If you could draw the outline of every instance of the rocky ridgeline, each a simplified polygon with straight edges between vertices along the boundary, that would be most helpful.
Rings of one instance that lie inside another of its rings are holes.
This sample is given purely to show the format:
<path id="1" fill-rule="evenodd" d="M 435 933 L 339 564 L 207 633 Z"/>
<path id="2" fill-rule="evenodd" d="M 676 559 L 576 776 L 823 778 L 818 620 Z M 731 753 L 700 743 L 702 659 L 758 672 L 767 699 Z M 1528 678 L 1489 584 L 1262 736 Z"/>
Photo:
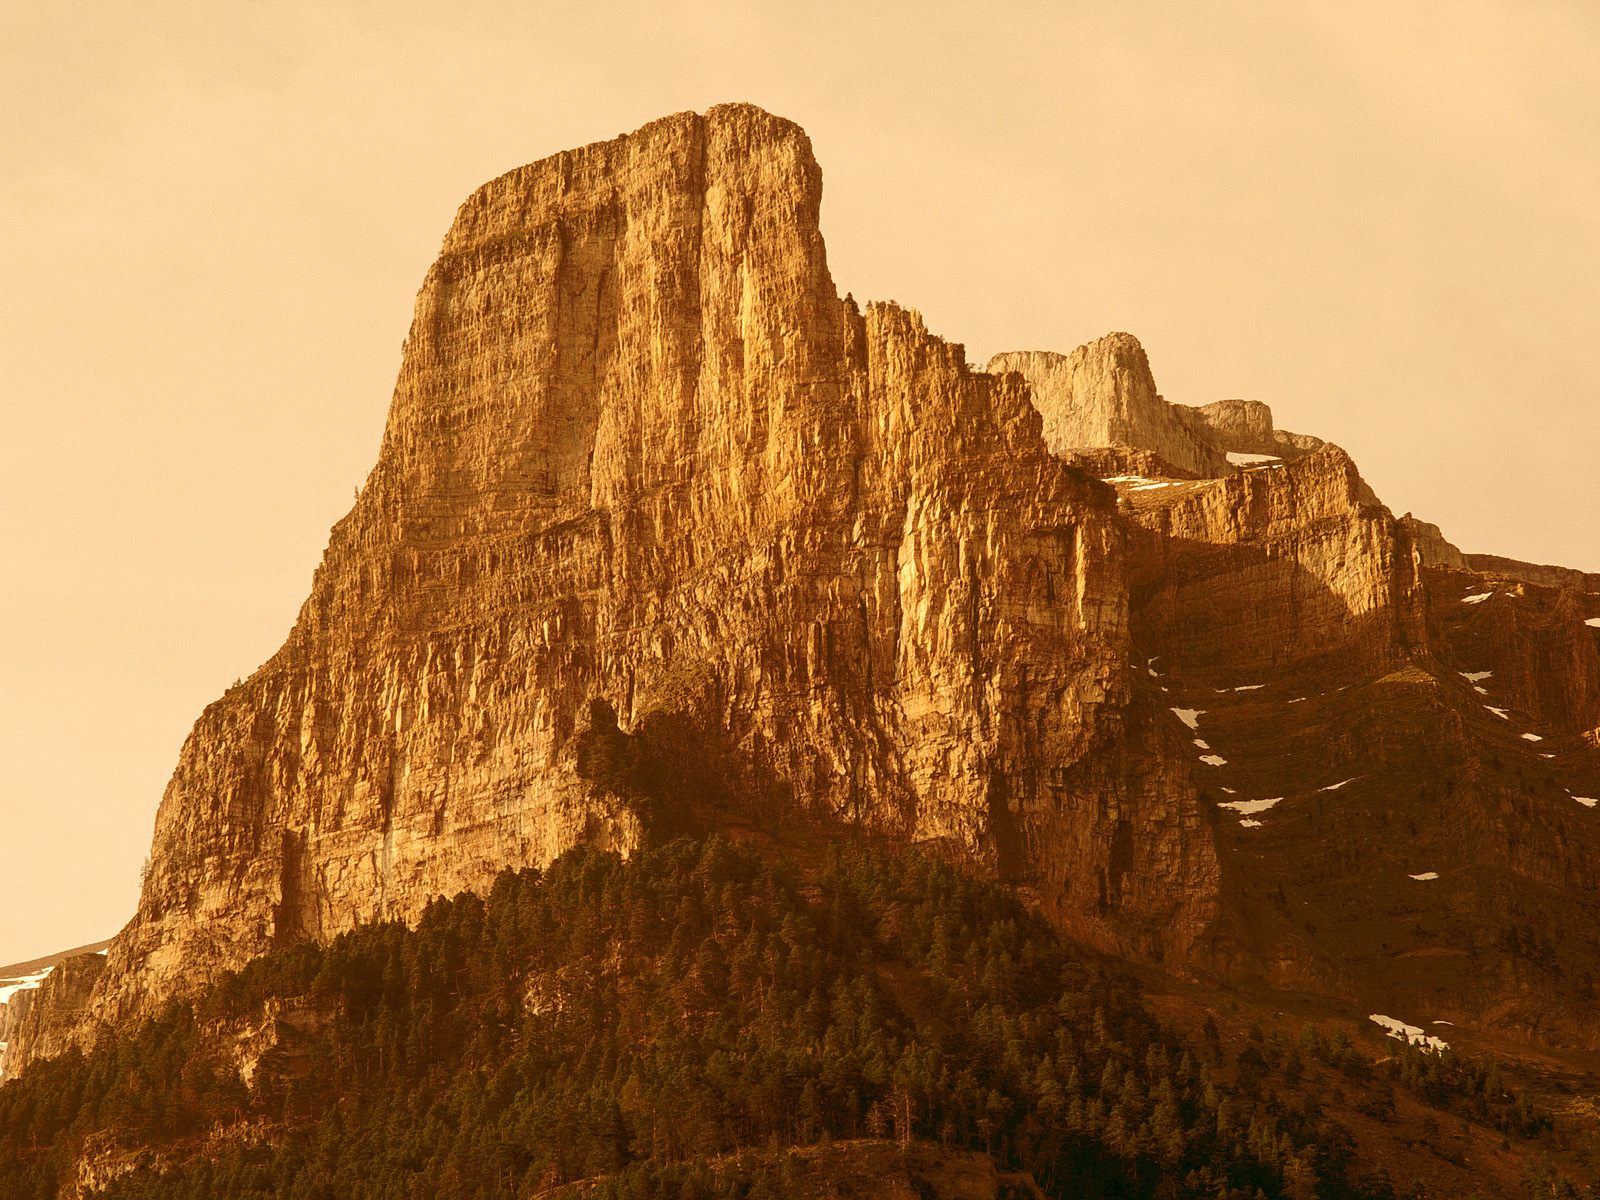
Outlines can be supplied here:
<path id="1" fill-rule="evenodd" d="M 162 801 L 142 900 L 89 994 L 50 1007 L 12 1052 L 20 1061 L 140 1012 L 278 944 L 327 936 L 373 917 L 414 917 L 427 902 L 587 841 L 628 850 L 642 837 L 638 809 L 577 769 L 595 700 L 628 732 L 669 719 L 728 786 L 723 820 L 765 828 L 789 813 L 921 841 L 1020 884 L 1075 938 L 1184 971 L 1307 986 L 1371 1012 L 1416 1005 L 1589 1046 L 1600 1040 L 1573 958 L 1600 954 L 1592 933 L 1569 939 L 1554 961 L 1434 981 L 1383 969 L 1373 950 L 1370 876 L 1395 858 L 1395 822 L 1440 821 L 1463 876 L 1436 894 L 1468 907 L 1447 953 L 1488 954 L 1518 921 L 1505 898 L 1518 880 L 1538 879 L 1563 918 L 1593 920 L 1600 812 L 1528 810 L 1532 743 L 1507 744 L 1460 671 L 1489 655 L 1521 717 L 1566 736 L 1561 780 L 1599 795 L 1577 726 L 1596 723 L 1594 598 L 1564 577 L 1548 599 L 1464 633 L 1435 576 L 1469 574 L 1437 529 L 1390 515 L 1339 448 L 1275 429 L 1267 406 L 1235 399 L 1196 409 L 1163 401 L 1137 341 L 1117 333 L 1069 354 L 1004 354 L 978 372 L 909 310 L 838 298 L 818 230 L 821 176 L 802 131 L 757 109 L 732 105 L 660 120 L 630 135 L 543 160 L 493 180 L 464 203 L 420 292 L 377 465 L 332 538 L 295 627 L 276 656 L 201 714 Z M 1385 904 L 1434 904 L 1407 876 L 1383 874 Z M 1420 918 L 1393 935 L 1396 955 L 1442 937 Z M 1465 862 L 1502 864 L 1476 893 Z M 1321 785 L 1336 770 L 1367 780 L 1333 793 Z M 1305 928 L 1315 898 L 1325 931 Z"/>

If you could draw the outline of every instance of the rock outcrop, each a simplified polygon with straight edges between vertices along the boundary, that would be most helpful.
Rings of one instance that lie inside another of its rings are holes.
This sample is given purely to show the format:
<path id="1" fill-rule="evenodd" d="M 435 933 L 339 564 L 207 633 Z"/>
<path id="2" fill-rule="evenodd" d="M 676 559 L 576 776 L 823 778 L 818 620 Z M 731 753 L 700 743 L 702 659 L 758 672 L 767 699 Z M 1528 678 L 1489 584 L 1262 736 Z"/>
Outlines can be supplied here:
<path id="1" fill-rule="evenodd" d="M 1152 456 L 1180 477 L 1216 477 L 1264 458 L 1292 459 L 1323 447 L 1321 439 L 1275 429 L 1270 407 L 1258 401 L 1227 400 L 1197 408 L 1168 402 L 1158 393 L 1145 350 L 1132 335 L 1118 332 L 1107 335 L 1066 355 L 1045 351 L 1008 352 L 993 357 L 985 369 L 992 374 L 1021 373 L 1044 420 L 1043 432 L 1048 449 L 1059 457 L 1094 470 L 1098 455 L 1108 447 Z"/>
<path id="2" fill-rule="evenodd" d="M 1443 567 L 1461 570 L 1467 569 L 1467 560 L 1458 548 L 1447 540 L 1439 526 L 1419 519 L 1408 513 L 1401 519 L 1417 553 L 1420 565 L 1427 567 Z"/>
<path id="3" fill-rule="evenodd" d="M 1320 449 L 1325 444 L 1320 438 L 1276 429 L 1270 407 L 1262 402 L 1230 399 L 1195 408 L 1177 405 L 1181 417 L 1224 455 L 1270 456 L 1288 459 Z"/>
<path id="4" fill-rule="evenodd" d="M 1039 351 L 1005 353 L 992 358 L 985 369 L 991 373 L 1017 372 L 1025 378 L 1044 421 L 1043 432 L 1047 447 L 1058 456 L 1069 457 L 1078 451 L 1104 447 L 1124 447 L 1149 451 L 1184 472 L 1206 476 L 1223 473 L 1229 468 L 1225 456 L 1158 394 L 1145 351 L 1131 334 L 1112 333 L 1067 355 Z"/>
<path id="5" fill-rule="evenodd" d="M 13 1076 L 32 1058 L 53 1056 L 72 1045 L 94 989 L 105 968 L 105 956 L 91 947 L 58 955 L 40 965 L 44 968 L 27 977 L 27 986 L 4 989 L 5 1000 L 0 1003 L 0 1080 Z"/>

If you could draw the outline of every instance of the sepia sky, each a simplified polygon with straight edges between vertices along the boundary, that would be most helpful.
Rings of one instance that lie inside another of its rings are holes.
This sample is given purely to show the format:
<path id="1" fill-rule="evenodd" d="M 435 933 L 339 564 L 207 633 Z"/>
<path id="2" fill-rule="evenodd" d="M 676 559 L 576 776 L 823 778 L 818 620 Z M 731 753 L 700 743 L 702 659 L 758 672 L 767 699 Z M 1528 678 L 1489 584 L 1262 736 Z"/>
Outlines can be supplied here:
<path id="1" fill-rule="evenodd" d="M 977 359 L 1008 348 L 1069 349 L 1113 329 L 1140 337 L 1166 398 L 1191 404 L 1238 396 L 1270 402 L 1281 425 L 1340 442 L 1396 514 L 1415 510 L 1465 548 L 1600 570 L 1600 11 L 1590 0 L 1421 3 L 835 3 L 211 3 L 0 0 L 0 829 L 0 965 L 109 935 L 131 914 L 157 803 L 189 726 L 204 706 L 274 651 L 292 624 L 330 530 L 374 460 L 415 293 L 459 202 L 478 184 L 516 165 L 681 110 L 747 99 L 806 127 L 825 171 L 824 230 L 839 291 L 908 304 Z"/>

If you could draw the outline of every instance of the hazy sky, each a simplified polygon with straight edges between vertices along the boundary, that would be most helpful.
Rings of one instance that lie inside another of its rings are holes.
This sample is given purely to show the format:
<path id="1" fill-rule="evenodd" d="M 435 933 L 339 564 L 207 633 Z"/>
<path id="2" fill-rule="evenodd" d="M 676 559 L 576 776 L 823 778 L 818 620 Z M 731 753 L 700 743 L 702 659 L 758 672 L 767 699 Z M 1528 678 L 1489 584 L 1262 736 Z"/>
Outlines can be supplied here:
<path id="1" fill-rule="evenodd" d="M 157 802 L 189 726 L 204 705 L 267 658 L 290 628 L 328 534 L 374 459 L 413 299 L 458 203 L 481 181 L 545 154 L 629 130 L 659 115 L 736 99 L 756 102 L 807 127 L 825 172 L 824 229 L 839 290 L 920 307 L 931 328 L 981 356 L 1016 347 L 1066 350 L 1112 329 L 1141 337 L 1166 397 L 1191 404 L 1238 396 L 1270 401 L 1281 425 L 1341 442 L 1390 507 L 1436 520 L 1462 547 L 1600 570 L 1600 6 L 1572 3 L 936 3 L 206 3 L 0 2 L 0 506 L 0 755 L 0 964 L 108 935 L 130 915 Z"/>

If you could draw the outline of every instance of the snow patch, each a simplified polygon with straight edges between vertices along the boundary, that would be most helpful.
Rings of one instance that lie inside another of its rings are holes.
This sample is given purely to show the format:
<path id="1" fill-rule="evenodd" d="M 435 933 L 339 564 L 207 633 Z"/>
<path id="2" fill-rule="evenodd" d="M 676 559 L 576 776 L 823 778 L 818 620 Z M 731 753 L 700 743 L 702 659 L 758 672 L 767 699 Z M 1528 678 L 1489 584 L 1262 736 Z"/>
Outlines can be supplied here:
<path id="1" fill-rule="evenodd" d="M 1229 809 L 1244 815 L 1250 815 L 1269 810 L 1284 798 L 1278 797 L 1269 799 L 1220 802 L 1219 807 Z"/>
<path id="2" fill-rule="evenodd" d="M 1258 820 L 1248 819 L 1241 819 L 1239 823 L 1242 827 L 1251 828 L 1257 828 L 1262 827 L 1263 823 Z"/>
<path id="3" fill-rule="evenodd" d="M 1483 708 L 1504 720 L 1509 721 L 1510 718 L 1507 710 L 1491 706 L 1485 705 Z"/>
<path id="4" fill-rule="evenodd" d="M 1595 808 L 1600 801 L 1595 798 L 1577 796 L 1574 795 L 1570 797 L 1580 804 L 1590 808 Z"/>
<path id="5" fill-rule="evenodd" d="M 1488 599 L 1495 594 L 1493 591 L 1466 596 L 1461 602 L 1464 604 L 1478 604 Z"/>
<path id="6" fill-rule="evenodd" d="M 1265 463 L 1278 463 L 1282 461 L 1281 456 L 1238 452 L 1226 452 L 1226 458 L 1230 465 L 1241 466 L 1259 465 Z"/>
<path id="7" fill-rule="evenodd" d="M 1492 671 L 1468 672 L 1458 672 L 1462 677 L 1473 683 L 1478 683 L 1493 676 L 1494 672 Z"/>
<path id="8" fill-rule="evenodd" d="M 1424 1030 L 1383 1014 L 1369 1014 L 1368 1019 L 1383 1028 L 1389 1036 L 1413 1045 L 1437 1051 L 1441 1051 L 1448 1048 L 1448 1043 L 1436 1037 L 1426 1034 Z"/>
<path id="9" fill-rule="evenodd" d="M 1207 710 L 1188 709 L 1175 707 L 1170 710 L 1187 726 L 1192 730 L 1198 730 L 1198 717 Z"/>
<path id="10" fill-rule="evenodd" d="M 1305 697 L 1298 697 L 1287 702 L 1291 704 L 1304 702 L 1309 698 Z"/>
<path id="11" fill-rule="evenodd" d="M 1539 735 L 1532 733 L 1525 732 L 1520 735 L 1521 739 L 1533 742 L 1539 742 L 1544 739 Z"/>
<path id="12" fill-rule="evenodd" d="M 1586 626 L 1600 628 L 1600 617 L 1587 618 L 1584 622 Z"/>
<path id="13" fill-rule="evenodd" d="M 1437 880 L 1439 876 L 1437 872 L 1430 871 L 1418 874 L 1410 874 L 1409 876 L 1412 880 L 1425 881 Z"/>
<path id="14" fill-rule="evenodd" d="M 1219 755 L 1210 754 L 1200 756 L 1199 761 L 1215 767 L 1219 767 L 1226 764 L 1227 760 Z"/>
<path id="15" fill-rule="evenodd" d="M 1354 781 L 1357 777 L 1353 777 L 1333 784 L 1327 785 L 1318 789 L 1319 792 L 1325 792 L 1337 790 Z"/>
<path id="16" fill-rule="evenodd" d="M 1198 748 L 1209 751 L 1211 748 L 1205 740 L 1198 738 L 1193 739 L 1193 744 Z"/>

